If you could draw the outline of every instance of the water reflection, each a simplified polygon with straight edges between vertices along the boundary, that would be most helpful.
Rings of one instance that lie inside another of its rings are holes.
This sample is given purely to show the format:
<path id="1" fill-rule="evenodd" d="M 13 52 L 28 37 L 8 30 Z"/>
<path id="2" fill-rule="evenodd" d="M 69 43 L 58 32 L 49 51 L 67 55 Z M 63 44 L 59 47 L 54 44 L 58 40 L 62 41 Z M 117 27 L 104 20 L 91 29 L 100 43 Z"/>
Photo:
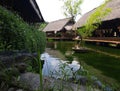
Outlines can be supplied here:
<path id="1" fill-rule="evenodd" d="M 80 64 L 74 59 L 71 64 L 68 64 L 67 61 L 63 60 L 62 60 L 59 58 L 54 57 L 48 53 L 44 52 L 46 53 L 44 53 L 41 55 L 41 59 L 44 60 L 44 63 L 42 71 L 44 76 L 49 76 L 57 78 L 65 78 L 65 76 L 68 78 L 72 78 L 73 74 L 80 68 Z"/>
<path id="2" fill-rule="evenodd" d="M 73 47 L 75 47 L 76 43 L 77 42 L 71 41 L 73 42 L 69 41 L 71 42 L 65 41 L 59 41 L 57 42 L 48 42 L 47 44 L 47 48 L 50 48 L 57 51 L 61 52 L 63 54 L 61 55 L 57 55 L 57 56 L 55 55 L 60 53 L 54 52 L 54 58 L 61 58 L 58 60 L 65 60 L 63 56 L 62 55 L 65 55 L 68 61 L 69 60 L 70 62 L 74 60 L 77 60 L 73 58 L 73 56 L 77 58 L 78 62 L 80 62 L 80 65 L 82 65 L 83 67 L 84 66 L 84 68 L 82 67 L 81 69 L 81 66 L 80 67 L 80 71 L 81 71 L 82 68 L 83 70 L 86 69 L 88 70 L 86 71 L 90 73 L 86 74 L 89 76 L 90 74 L 95 76 L 97 78 L 104 82 L 106 83 L 104 84 L 112 84 L 110 85 L 116 88 L 117 86 L 119 89 L 120 85 L 120 59 L 113 56 L 107 55 L 103 53 L 108 53 L 114 55 L 112 54 L 119 56 L 120 54 L 120 50 L 118 49 L 106 47 L 101 46 L 97 46 L 90 44 L 84 44 L 84 47 L 87 47 L 92 49 L 96 51 L 90 52 L 85 53 L 87 54 L 81 53 L 75 53 L 73 54 L 72 46 Z M 101 51 L 99 54 L 98 51 Z M 80 73 L 81 76 L 81 72 Z M 51 54 L 50 55 L 51 57 Z M 83 73 L 85 72 L 82 73 L 84 75 Z"/>

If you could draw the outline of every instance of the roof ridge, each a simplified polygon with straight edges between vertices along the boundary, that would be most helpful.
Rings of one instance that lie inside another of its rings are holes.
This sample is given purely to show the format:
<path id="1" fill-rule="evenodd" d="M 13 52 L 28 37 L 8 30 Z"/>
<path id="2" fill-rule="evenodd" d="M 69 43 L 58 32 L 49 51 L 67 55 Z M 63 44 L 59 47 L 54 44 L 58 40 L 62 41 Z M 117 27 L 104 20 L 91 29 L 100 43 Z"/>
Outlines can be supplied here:
<path id="1" fill-rule="evenodd" d="M 112 9 L 112 10 L 109 15 L 105 16 L 102 20 L 102 21 L 106 21 L 111 20 L 118 18 L 120 19 L 120 15 L 119 10 L 120 12 L 120 5 L 119 7 L 120 0 L 112 0 L 108 2 L 106 6 L 108 8 Z M 75 23 L 73 27 L 78 28 L 78 27 L 82 27 L 84 25 L 82 24 L 86 24 L 85 23 L 88 18 L 94 11 L 95 10 L 100 6 L 97 7 L 93 9 L 88 12 L 87 12 L 81 16 L 79 20 Z M 119 11 L 117 11 L 118 8 Z M 114 5 L 113 6 L 113 4 L 114 4 Z"/>
<path id="2" fill-rule="evenodd" d="M 54 21 L 48 22 L 51 23 L 64 20 L 69 19 L 71 19 L 71 16 L 70 18 L 66 18 L 60 19 Z"/>

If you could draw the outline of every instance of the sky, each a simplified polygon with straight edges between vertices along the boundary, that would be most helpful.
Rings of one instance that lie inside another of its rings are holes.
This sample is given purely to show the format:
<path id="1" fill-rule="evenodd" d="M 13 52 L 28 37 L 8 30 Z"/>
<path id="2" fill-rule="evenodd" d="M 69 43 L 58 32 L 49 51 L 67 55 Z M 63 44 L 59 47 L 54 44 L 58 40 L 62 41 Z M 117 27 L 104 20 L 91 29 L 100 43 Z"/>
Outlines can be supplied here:
<path id="1" fill-rule="evenodd" d="M 46 22 L 49 22 L 61 19 L 66 18 L 63 13 L 63 7 L 62 9 L 63 3 L 63 2 L 59 0 L 36 0 L 37 3 L 39 7 L 43 17 Z M 76 21 L 83 15 L 86 13 L 87 12 L 98 6 L 103 3 L 104 0 L 84 0 L 84 1 L 81 6 L 81 13 L 82 15 L 78 15 L 76 19 Z"/>

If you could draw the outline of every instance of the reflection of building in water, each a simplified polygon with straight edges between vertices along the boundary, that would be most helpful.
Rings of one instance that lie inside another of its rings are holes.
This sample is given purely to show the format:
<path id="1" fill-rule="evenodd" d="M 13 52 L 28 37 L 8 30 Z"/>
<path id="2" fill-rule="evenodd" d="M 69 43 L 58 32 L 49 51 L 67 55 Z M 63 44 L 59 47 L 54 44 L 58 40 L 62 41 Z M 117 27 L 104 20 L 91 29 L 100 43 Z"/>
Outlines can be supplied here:
<path id="1" fill-rule="evenodd" d="M 73 51 L 66 51 L 65 54 L 65 56 L 69 56 L 73 54 Z"/>
<path id="2" fill-rule="evenodd" d="M 75 37 L 75 39 L 80 39 L 80 36 L 76 36 L 78 37 Z"/>
<path id="3" fill-rule="evenodd" d="M 55 41 L 54 43 L 54 49 L 58 48 L 57 47 L 57 43 Z"/>
<path id="4" fill-rule="evenodd" d="M 80 48 L 79 44 L 76 44 L 75 47 L 75 49 L 80 49 Z"/>
<path id="5" fill-rule="evenodd" d="M 75 38 L 75 40 L 78 46 L 79 44 L 80 46 L 80 44 L 82 40 L 81 36 L 79 35 L 78 34 Z"/>
<path id="6" fill-rule="evenodd" d="M 77 36 L 75 39 L 76 42 L 74 47 L 75 49 L 79 49 L 80 47 L 80 36 Z"/>

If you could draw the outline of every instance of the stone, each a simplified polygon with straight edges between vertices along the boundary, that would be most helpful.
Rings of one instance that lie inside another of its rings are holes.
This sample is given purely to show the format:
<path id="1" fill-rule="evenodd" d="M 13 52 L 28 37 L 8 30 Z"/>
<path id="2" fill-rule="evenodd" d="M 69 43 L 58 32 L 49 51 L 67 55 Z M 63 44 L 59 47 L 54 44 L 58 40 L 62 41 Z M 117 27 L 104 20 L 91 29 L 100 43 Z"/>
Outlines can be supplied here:
<path id="1" fill-rule="evenodd" d="M 104 91 L 114 91 L 109 87 L 107 85 L 104 89 Z"/>
<path id="2" fill-rule="evenodd" d="M 23 59 L 29 58 L 36 57 L 36 53 L 31 53 L 33 54 L 22 51 L 24 52 L 22 52 L 15 50 L 17 51 L 10 51 L 0 52 L 0 60 L 3 65 L 8 68 L 9 67 L 13 66 L 15 63 L 24 62 L 26 61 Z"/>
<path id="3" fill-rule="evenodd" d="M 77 77 L 76 75 L 76 79 L 79 83 L 80 82 L 81 85 L 86 85 L 88 81 L 87 77 L 78 75 Z"/>
<path id="4" fill-rule="evenodd" d="M 32 90 L 38 90 L 39 88 L 40 83 L 39 78 L 39 74 L 35 74 L 28 72 L 29 73 L 21 74 L 20 77 L 20 83 L 22 83 L 24 85 L 26 85 L 24 86 Z"/>
<path id="5" fill-rule="evenodd" d="M 18 89 L 15 91 L 25 91 L 22 89 Z"/>
<path id="6" fill-rule="evenodd" d="M 84 86 L 83 86 L 76 84 L 68 82 L 62 81 L 63 80 L 58 80 L 53 78 L 47 77 L 43 77 L 43 87 L 44 91 L 50 90 L 51 89 L 55 89 L 52 91 L 55 91 L 62 88 L 60 87 L 63 86 L 63 90 L 61 91 L 72 91 L 70 90 L 75 91 L 86 91 L 86 87 Z M 33 90 L 37 90 L 41 88 L 38 87 L 40 87 L 39 74 L 35 74 L 30 72 L 26 72 L 28 73 L 21 74 L 20 78 L 20 82 L 26 86 L 28 88 L 33 91 Z"/>
<path id="7" fill-rule="evenodd" d="M 7 90 L 9 91 L 14 91 L 16 90 L 12 87 Z"/>
<path id="8" fill-rule="evenodd" d="M 101 81 L 97 80 L 95 82 L 94 80 L 93 86 L 100 89 L 102 88 L 102 85 Z"/>
<path id="9" fill-rule="evenodd" d="M 26 71 L 27 67 L 28 66 L 24 63 L 17 63 L 19 64 L 15 64 L 15 66 L 19 71 L 20 73 L 24 73 Z"/>

